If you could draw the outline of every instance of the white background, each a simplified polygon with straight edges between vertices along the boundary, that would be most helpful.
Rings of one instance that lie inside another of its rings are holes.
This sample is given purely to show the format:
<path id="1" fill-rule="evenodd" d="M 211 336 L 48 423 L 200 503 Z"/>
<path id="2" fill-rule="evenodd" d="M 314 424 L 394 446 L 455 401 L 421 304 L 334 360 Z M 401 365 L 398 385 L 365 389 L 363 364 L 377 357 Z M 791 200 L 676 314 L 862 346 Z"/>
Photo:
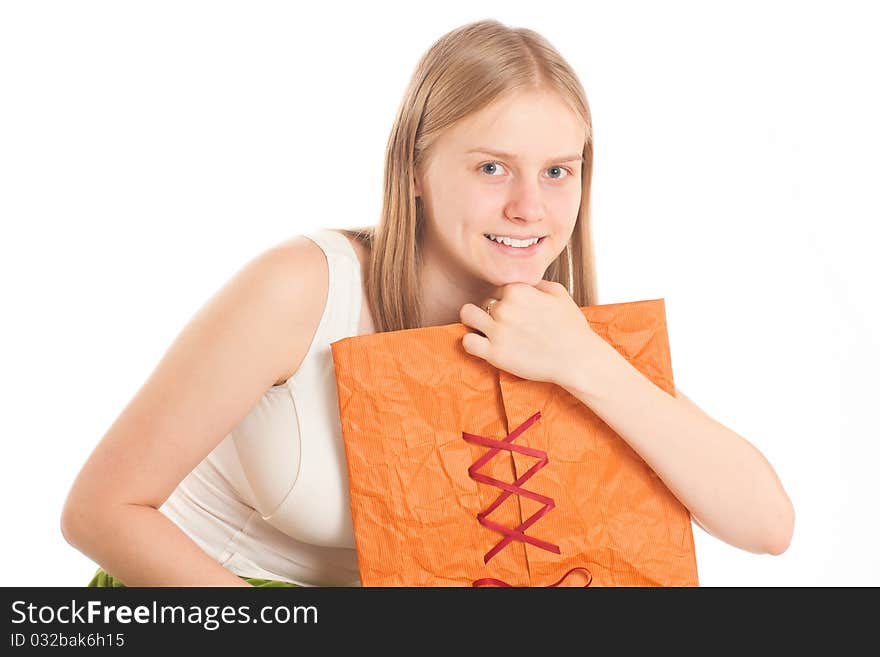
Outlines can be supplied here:
<path id="1" fill-rule="evenodd" d="M 401 3 L 393 9 L 372 3 L 154 2 L 4 2 L 0 7 L 0 281 L 4 311 L 0 349 L 4 429 L 1 488 L 4 507 L 1 585 L 83 585 L 96 566 L 64 541 L 58 525 L 63 500 L 81 464 L 192 314 L 247 260 L 280 240 L 315 228 L 375 224 L 380 210 L 384 149 L 398 104 L 418 58 L 442 33 L 483 17 L 537 30 L 550 40 L 579 74 L 592 108 L 595 134 L 594 218 L 600 304 L 664 297 L 676 384 L 706 412 L 753 443 L 773 464 L 796 507 L 796 529 L 791 547 L 781 556 L 753 555 L 694 529 L 700 577 L 703 586 L 880 585 L 876 403 L 878 394 L 877 197 L 880 104 L 876 66 L 880 53 L 869 3 L 483 2 Z"/>

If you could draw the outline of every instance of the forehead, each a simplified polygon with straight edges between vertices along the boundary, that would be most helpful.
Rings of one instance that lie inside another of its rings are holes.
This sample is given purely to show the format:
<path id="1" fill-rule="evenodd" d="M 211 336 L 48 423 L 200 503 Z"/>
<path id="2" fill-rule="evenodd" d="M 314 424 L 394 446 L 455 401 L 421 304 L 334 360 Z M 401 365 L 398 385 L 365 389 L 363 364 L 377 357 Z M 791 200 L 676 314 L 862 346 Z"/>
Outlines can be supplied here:
<path id="1" fill-rule="evenodd" d="M 454 153 L 462 154 L 471 149 L 485 147 L 514 154 L 526 159 L 530 158 L 541 159 L 548 156 L 581 152 L 586 138 L 586 124 L 556 93 L 531 91 L 526 92 L 515 92 L 497 99 L 489 105 L 459 121 L 446 132 L 443 146 Z"/>

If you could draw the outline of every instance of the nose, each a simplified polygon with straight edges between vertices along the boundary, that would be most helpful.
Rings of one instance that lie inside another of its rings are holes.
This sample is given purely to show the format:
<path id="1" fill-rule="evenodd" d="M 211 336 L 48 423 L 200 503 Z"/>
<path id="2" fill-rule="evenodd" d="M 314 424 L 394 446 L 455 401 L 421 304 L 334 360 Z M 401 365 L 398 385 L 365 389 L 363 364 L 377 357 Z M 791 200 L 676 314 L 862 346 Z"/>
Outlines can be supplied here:
<path id="1" fill-rule="evenodd" d="M 508 218 L 515 221 L 530 223 L 543 220 L 545 212 L 541 194 L 539 181 L 530 180 L 523 177 L 514 183 L 511 189 L 511 195 L 508 201 L 505 213 Z"/>

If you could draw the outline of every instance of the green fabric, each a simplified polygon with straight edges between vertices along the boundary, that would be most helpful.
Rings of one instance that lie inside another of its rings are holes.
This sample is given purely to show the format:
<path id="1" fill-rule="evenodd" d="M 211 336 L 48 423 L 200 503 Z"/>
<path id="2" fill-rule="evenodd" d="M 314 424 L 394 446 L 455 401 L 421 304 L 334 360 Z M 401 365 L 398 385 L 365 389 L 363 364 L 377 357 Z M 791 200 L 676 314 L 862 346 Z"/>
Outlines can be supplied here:
<path id="1" fill-rule="evenodd" d="M 126 587 L 123 583 L 99 567 L 94 576 L 86 587 Z M 299 585 L 283 581 L 244 577 L 239 575 L 239 577 L 255 587 L 299 587 Z"/>

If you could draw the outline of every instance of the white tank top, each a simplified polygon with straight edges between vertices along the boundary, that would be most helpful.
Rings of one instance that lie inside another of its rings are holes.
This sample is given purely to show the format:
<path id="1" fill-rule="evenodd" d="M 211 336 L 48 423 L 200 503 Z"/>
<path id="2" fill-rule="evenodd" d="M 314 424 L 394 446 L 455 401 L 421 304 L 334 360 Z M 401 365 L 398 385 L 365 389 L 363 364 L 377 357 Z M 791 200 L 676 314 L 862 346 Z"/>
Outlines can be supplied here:
<path id="1" fill-rule="evenodd" d="M 346 464 L 339 415 L 337 390 L 330 343 L 357 334 L 362 296 L 360 261 L 345 235 L 324 228 L 306 236 L 320 246 L 325 254 L 330 272 L 327 302 L 307 354 L 296 373 L 283 384 L 270 387 L 240 424 L 184 479 L 159 509 L 223 566 L 237 575 L 286 581 L 306 586 L 360 586 L 351 515 Z"/>

